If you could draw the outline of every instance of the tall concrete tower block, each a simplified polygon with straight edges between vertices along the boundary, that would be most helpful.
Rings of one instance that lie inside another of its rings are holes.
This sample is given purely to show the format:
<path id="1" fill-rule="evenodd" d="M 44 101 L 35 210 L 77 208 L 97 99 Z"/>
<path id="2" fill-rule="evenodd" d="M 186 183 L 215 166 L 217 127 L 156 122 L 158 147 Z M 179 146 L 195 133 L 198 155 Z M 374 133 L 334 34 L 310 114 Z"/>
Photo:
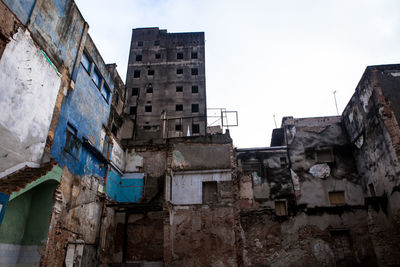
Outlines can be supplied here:
<path id="1" fill-rule="evenodd" d="M 158 28 L 139 28 L 133 30 L 132 35 L 126 83 L 127 87 L 126 113 L 134 120 L 133 140 L 137 143 L 157 142 L 167 138 L 200 135 L 205 135 L 207 123 L 206 116 L 205 59 L 205 41 L 203 32 L 178 33 L 169 33 Z"/>

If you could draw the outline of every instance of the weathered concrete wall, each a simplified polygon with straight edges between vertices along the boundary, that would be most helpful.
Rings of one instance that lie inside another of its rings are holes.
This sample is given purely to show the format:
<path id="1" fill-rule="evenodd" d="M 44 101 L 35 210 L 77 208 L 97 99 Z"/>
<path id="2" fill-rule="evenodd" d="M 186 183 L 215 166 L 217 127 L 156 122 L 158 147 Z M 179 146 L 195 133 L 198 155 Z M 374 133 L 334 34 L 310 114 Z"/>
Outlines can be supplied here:
<path id="1" fill-rule="evenodd" d="M 170 120 L 169 125 L 169 137 L 186 136 L 188 129 L 193 136 L 192 123 L 199 125 L 200 134 L 204 135 L 206 131 L 206 101 L 204 33 L 167 33 L 167 31 L 156 28 L 133 29 L 132 35 L 128 69 L 126 82 L 127 86 L 127 95 L 125 111 L 129 115 L 131 107 L 136 109 L 135 114 L 130 114 L 131 118 L 136 120 L 135 137 L 136 142 L 147 142 L 153 138 L 153 142 L 162 138 L 162 130 L 161 115 L 164 110 L 168 118 L 177 118 L 198 116 L 203 118 L 176 120 Z M 196 112 L 192 112 L 192 104 L 198 104 L 200 109 Z M 176 104 L 183 105 L 182 111 L 176 110 Z M 145 106 L 152 106 L 151 112 L 145 112 Z M 192 75 L 191 69 L 197 69 L 197 75 Z M 140 71 L 140 77 L 134 77 L 135 71 Z M 181 125 L 181 130 L 176 131 L 175 125 Z M 148 75 L 148 70 L 154 70 L 154 75 Z M 177 74 L 177 69 L 182 69 L 182 74 Z M 197 91 L 192 91 L 192 86 L 197 86 Z M 182 58 L 178 58 L 177 53 L 182 53 Z M 192 53 L 196 53 L 196 58 L 192 57 Z M 150 92 L 147 88 L 153 88 Z M 178 90 L 177 86 L 183 88 Z M 144 45 L 139 45 L 140 41 Z"/>
<path id="2" fill-rule="evenodd" d="M 311 207 L 334 206 L 329 200 L 329 192 L 340 191 L 344 191 L 346 205 L 363 205 L 364 203 L 361 184 L 352 155 L 341 120 L 339 116 L 334 117 L 312 118 L 297 119 L 289 118 L 283 118 L 283 125 L 285 129 L 286 139 L 288 143 L 290 166 L 294 173 L 298 175 L 300 183 L 300 190 L 297 203 Z"/>
<path id="3" fill-rule="evenodd" d="M 85 259 L 93 259 L 93 249 L 97 247 L 98 243 L 102 217 L 104 194 L 102 191 L 103 186 L 102 184 L 103 180 L 92 176 L 76 177 L 64 167 L 60 185 L 58 186 L 54 195 L 54 204 L 51 216 L 47 245 L 41 260 L 42 266 L 62 266 L 65 260 L 69 262 L 70 260 L 75 261 L 76 266 L 81 266 L 79 263 Z M 82 245 L 82 250 L 78 249 L 78 244 Z M 78 250 L 70 250 L 75 248 Z"/>
<path id="4" fill-rule="evenodd" d="M 400 132 L 398 122 L 398 101 L 399 80 L 398 75 L 400 66 L 396 65 L 368 67 L 360 81 L 353 96 L 343 112 L 344 121 L 350 141 L 353 145 L 353 153 L 361 179 L 364 195 L 367 201 L 370 220 L 370 231 L 379 262 L 382 266 L 399 264 L 400 239 L 399 227 L 400 223 L 400 194 L 397 189 L 400 183 L 398 178 L 400 173 L 399 156 Z"/>
<path id="5" fill-rule="evenodd" d="M 57 94 L 61 84 L 61 79 L 51 62 L 48 61 L 43 53 L 36 46 L 30 37 L 29 33 L 19 29 L 7 46 L 0 60 L 0 89 L 2 92 L 2 96 L 0 100 L 0 108 L 2 111 L 0 115 L 0 141 L 1 145 L 0 150 L 0 172 L 24 162 L 29 162 L 40 163 L 42 158 L 54 107 L 56 100 Z"/>
<path id="6" fill-rule="evenodd" d="M 376 266 L 377 264 L 372 244 L 368 234 L 368 224 L 366 210 L 356 210 L 339 214 L 333 214 L 323 213 L 316 215 L 304 213 L 300 213 L 287 219 L 278 219 L 272 211 L 256 211 L 241 213 L 241 219 L 244 266 L 367 266 Z"/>
<path id="7" fill-rule="evenodd" d="M 83 34 L 86 23 L 73 0 L 54 0 L 50 1 L 38 1 L 30 17 L 31 22 L 29 23 L 28 27 L 31 32 L 33 37 L 48 55 L 53 60 L 57 67 L 64 67 L 68 70 L 68 74 L 72 77 L 74 69 L 75 61 L 79 62 L 78 52 Z"/>
<path id="8" fill-rule="evenodd" d="M 210 207 L 206 206 L 183 206 L 179 207 L 173 207 L 170 211 L 170 230 L 171 240 L 172 259 L 171 266 L 237 266 L 236 259 L 235 233 L 234 230 L 235 220 L 233 207 L 221 206 Z"/>

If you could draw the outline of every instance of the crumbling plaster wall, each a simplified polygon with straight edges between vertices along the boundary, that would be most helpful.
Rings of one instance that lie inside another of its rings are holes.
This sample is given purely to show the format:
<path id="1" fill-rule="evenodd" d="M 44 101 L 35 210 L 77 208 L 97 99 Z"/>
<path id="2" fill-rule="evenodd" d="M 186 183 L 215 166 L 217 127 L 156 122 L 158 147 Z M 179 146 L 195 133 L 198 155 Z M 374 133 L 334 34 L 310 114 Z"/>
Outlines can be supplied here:
<path id="1" fill-rule="evenodd" d="M 399 251 L 400 235 L 399 229 L 400 223 L 400 193 L 397 189 L 399 185 L 399 143 L 400 133 L 397 119 L 398 97 L 395 91 L 399 90 L 398 80 L 399 66 L 372 67 L 368 67 L 357 87 L 356 91 L 343 113 L 344 122 L 350 141 L 353 145 L 353 153 L 361 179 L 364 195 L 367 199 L 370 222 L 370 232 L 379 262 L 382 266 L 391 265 L 398 265 L 400 257 Z"/>
<path id="2" fill-rule="evenodd" d="M 43 155 L 47 137 L 57 96 L 61 83 L 61 78 L 52 64 L 35 44 L 31 38 L 29 33 L 20 28 L 7 45 L 5 50 L 0 60 L 0 88 L 2 95 L 0 102 L 0 108 L 2 111 L 0 115 L 0 141 L 1 145 L 0 150 L 0 172 L 24 162 L 29 162 L 40 163 Z"/>
<path id="3" fill-rule="evenodd" d="M 365 234 L 368 230 L 367 213 L 363 210 L 355 210 L 339 214 L 330 214 L 326 213 L 316 214 L 308 214 L 303 212 L 289 218 L 279 218 L 269 211 L 252 211 L 241 214 L 241 218 L 244 266 L 342 266 L 376 266 L 376 261 L 374 251 L 369 237 Z M 342 241 L 341 246 L 335 239 L 335 230 L 345 234 L 342 237 L 347 238 L 348 244 Z"/>
<path id="4" fill-rule="evenodd" d="M 54 205 L 50 221 L 50 225 L 46 249 L 40 263 L 44 266 L 62 266 L 64 262 L 69 244 L 82 244 L 91 248 L 84 251 L 89 251 L 97 248 L 102 218 L 104 195 L 102 192 L 102 184 L 103 180 L 93 176 L 75 177 L 66 167 L 64 167 L 60 185 L 58 186 L 54 195 Z M 86 257 L 81 255 L 76 262 L 76 266 L 80 266 L 80 260 Z"/>
<path id="5" fill-rule="evenodd" d="M 300 182 L 300 194 L 297 200 L 297 204 L 303 204 L 309 207 L 328 206 L 332 206 L 329 200 L 329 192 L 336 191 L 345 191 L 345 200 L 347 205 L 364 205 L 363 193 L 361 184 L 347 139 L 341 119 L 338 115 L 333 117 L 294 119 L 290 117 L 283 120 L 288 147 L 291 169 L 298 175 Z M 324 152 L 324 157 L 318 154 Z"/>

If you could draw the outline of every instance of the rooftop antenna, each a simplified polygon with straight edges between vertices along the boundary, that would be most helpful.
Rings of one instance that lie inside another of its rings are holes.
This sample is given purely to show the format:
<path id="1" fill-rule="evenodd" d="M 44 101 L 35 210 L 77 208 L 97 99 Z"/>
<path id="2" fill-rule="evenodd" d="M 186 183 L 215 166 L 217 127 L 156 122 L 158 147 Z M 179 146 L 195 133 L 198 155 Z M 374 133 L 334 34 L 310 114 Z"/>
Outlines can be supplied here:
<path id="1" fill-rule="evenodd" d="M 337 114 L 338 115 L 339 115 L 337 103 L 336 94 L 336 90 L 334 91 L 333 92 L 335 103 Z"/>
<path id="2" fill-rule="evenodd" d="M 275 117 L 275 113 L 273 116 L 275 127 L 276 128 L 278 128 L 277 125 Z"/>

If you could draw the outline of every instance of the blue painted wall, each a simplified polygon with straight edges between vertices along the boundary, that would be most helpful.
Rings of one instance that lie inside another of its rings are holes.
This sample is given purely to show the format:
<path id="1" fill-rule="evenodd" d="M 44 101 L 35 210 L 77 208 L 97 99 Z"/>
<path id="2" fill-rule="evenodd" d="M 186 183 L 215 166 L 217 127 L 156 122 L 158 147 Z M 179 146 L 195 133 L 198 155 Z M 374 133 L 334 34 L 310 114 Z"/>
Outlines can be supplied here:
<path id="1" fill-rule="evenodd" d="M 3 220 L 7 205 L 9 199 L 9 195 L 5 194 L 4 194 L 0 192 L 0 205 L 2 205 L 2 208 L 0 212 L 0 226 L 2 222 L 2 220 Z"/>
<path id="2" fill-rule="evenodd" d="M 87 56 L 91 58 L 90 70 L 86 70 L 80 63 L 75 85 L 75 89 L 69 91 L 68 95 L 64 98 L 56 130 L 52 148 L 51 155 L 58 162 L 61 167 L 67 166 L 69 170 L 75 175 L 97 175 L 105 178 L 106 169 L 103 161 L 95 154 L 101 154 L 104 150 L 104 146 L 100 143 L 103 125 L 107 125 L 111 106 L 111 93 L 114 86 L 108 72 L 100 72 L 99 69 L 107 70 L 104 66 L 100 67 L 101 63 L 97 64 L 91 59 L 99 56 L 99 55 L 87 53 Z M 110 95 L 108 101 L 102 96 L 101 89 L 96 84 L 93 79 L 94 75 L 94 69 L 97 69 L 103 80 L 104 78 L 103 87 L 107 84 L 110 91 Z M 85 139 L 90 141 L 93 146 L 90 150 L 83 145 Z M 71 139 L 74 139 L 76 145 L 72 148 L 67 143 L 71 144 Z M 98 153 L 94 153 L 93 148 L 97 149 Z M 91 50 L 94 54 L 98 50 Z M 92 47 L 92 43 L 87 46 Z"/>
<path id="3" fill-rule="evenodd" d="M 106 191 L 107 195 L 117 202 L 130 203 L 138 202 L 141 197 L 143 193 L 144 173 L 129 173 L 122 176 L 116 172 L 112 167 L 108 174 L 107 180 Z"/>
<path id="4" fill-rule="evenodd" d="M 3 0 L 3 1 L 17 17 L 24 25 L 26 25 L 29 19 L 33 9 L 36 2 L 36 0 Z"/>

